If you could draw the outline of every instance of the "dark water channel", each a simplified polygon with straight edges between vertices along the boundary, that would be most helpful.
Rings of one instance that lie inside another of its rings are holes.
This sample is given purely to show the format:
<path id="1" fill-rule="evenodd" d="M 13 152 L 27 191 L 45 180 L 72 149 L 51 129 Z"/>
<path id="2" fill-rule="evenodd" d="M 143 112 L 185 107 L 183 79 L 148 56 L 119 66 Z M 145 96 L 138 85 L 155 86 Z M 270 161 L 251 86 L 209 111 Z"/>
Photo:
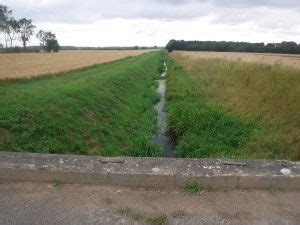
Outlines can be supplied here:
<path id="1" fill-rule="evenodd" d="M 163 149 L 163 156 L 166 157 L 174 157 L 174 149 L 168 134 L 167 116 L 165 111 L 166 99 L 165 95 L 166 89 L 166 79 L 164 79 L 167 73 L 167 67 L 166 63 L 164 63 L 165 67 L 165 71 L 160 75 L 162 79 L 158 80 L 159 85 L 157 89 L 157 93 L 159 93 L 161 97 L 160 96 L 160 100 L 155 106 L 156 111 L 157 109 L 157 118 L 159 130 L 157 134 L 155 135 L 154 136 L 154 142 Z"/>

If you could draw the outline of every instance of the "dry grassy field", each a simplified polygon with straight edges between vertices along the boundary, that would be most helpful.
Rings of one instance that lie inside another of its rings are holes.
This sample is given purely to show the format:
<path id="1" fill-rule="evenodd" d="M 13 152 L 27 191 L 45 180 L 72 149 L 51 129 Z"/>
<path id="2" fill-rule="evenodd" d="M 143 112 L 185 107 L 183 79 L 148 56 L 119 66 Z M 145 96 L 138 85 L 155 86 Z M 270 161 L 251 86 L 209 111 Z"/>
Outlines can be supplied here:
<path id="1" fill-rule="evenodd" d="M 6 79 L 10 79 L 27 78 L 50 74 L 55 74 L 60 72 L 64 72 L 89 66 L 96 64 L 104 63 L 120 59 L 129 56 L 133 56 L 138 55 L 143 53 L 148 50 L 114 50 L 98 51 L 61 51 L 58 53 L 39 53 L 5 54 L 0 54 L 0 80 Z"/>
<path id="2" fill-rule="evenodd" d="M 196 59 L 197 58 L 219 58 L 231 60 L 236 61 L 257 62 L 262 63 L 273 64 L 278 63 L 289 66 L 292 66 L 296 68 L 300 68 L 300 55 L 284 54 L 279 54 L 257 53 L 248 53 L 226 52 L 207 52 L 201 51 L 197 52 L 185 51 L 174 51 L 176 52 L 180 52 L 181 55 L 185 56 L 189 56 Z"/>

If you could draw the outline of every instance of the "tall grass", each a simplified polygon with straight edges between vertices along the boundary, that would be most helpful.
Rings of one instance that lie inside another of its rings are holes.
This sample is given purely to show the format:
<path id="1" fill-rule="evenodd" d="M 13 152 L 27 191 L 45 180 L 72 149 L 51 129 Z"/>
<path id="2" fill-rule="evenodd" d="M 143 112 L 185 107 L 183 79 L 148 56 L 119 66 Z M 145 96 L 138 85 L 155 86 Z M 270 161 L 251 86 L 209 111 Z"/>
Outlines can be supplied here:
<path id="1" fill-rule="evenodd" d="M 50 153 L 81 154 L 112 156 L 128 155 L 133 156 L 158 156 L 162 153 L 152 142 L 152 135 L 156 130 L 156 113 L 153 106 L 157 100 L 154 84 L 155 78 L 161 67 L 161 60 L 162 52 L 151 52 L 137 57 L 133 57 L 75 72 L 68 73 L 57 77 L 49 77 L 33 80 L 0 83 L 0 150 Z"/>
<path id="2" fill-rule="evenodd" d="M 244 145 L 251 139 L 255 132 L 255 128 L 253 124 L 226 113 L 222 107 L 217 105 L 210 105 L 206 96 L 197 83 L 192 80 L 182 67 L 177 65 L 174 61 L 170 61 L 169 66 L 167 95 L 168 107 L 167 109 L 169 126 L 175 140 L 177 140 L 176 153 L 177 157 L 237 157 L 237 149 Z"/>
<path id="3" fill-rule="evenodd" d="M 247 144 L 240 146 L 236 152 L 236 157 L 249 158 L 270 158 L 300 160 L 300 103 L 299 99 L 300 95 L 300 70 L 284 66 L 279 63 L 272 65 L 267 65 L 259 63 L 248 63 L 239 61 L 235 62 L 218 59 L 196 59 L 176 53 L 172 55 L 180 65 L 187 71 L 186 76 L 190 81 L 195 84 L 202 95 L 206 97 L 207 104 L 211 106 L 218 104 L 229 114 L 235 117 L 241 118 L 245 121 L 249 121 L 259 128 L 260 132 L 253 136 L 252 140 L 247 142 Z"/>

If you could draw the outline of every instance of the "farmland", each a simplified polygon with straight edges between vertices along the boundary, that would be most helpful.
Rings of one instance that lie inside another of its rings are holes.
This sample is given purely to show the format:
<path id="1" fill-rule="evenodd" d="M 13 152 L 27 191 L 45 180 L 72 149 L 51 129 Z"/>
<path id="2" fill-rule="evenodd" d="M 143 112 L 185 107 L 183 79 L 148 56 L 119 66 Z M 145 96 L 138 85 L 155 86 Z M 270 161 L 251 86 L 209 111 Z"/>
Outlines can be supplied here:
<path id="1" fill-rule="evenodd" d="M 171 55 L 168 79 L 168 103 L 169 125 L 172 129 L 173 135 L 177 140 L 176 155 L 182 157 L 219 157 L 242 158 L 268 158 L 300 160 L 300 141 L 299 137 L 300 129 L 300 104 L 299 100 L 300 92 L 300 70 L 280 64 L 270 65 L 259 62 L 243 62 L 243 60 L 233 61 L 211 58 L 212 54 L 230 57 L 237 53 L 211 53 L 206 59 L 204 53 L 173 52 Z M 253 54 L 244 54 L 249 55 L 253 58 Z M 291 59 L 288 56 L 285 60 Z"/>
<path id="2" fill-rule="evenodd" d="M 63 72 L 66 72 L 97 64 L 105 63 L 116 60 L 126 57 L 140 55 L 148 50 L 121 50 L 89 51 L 77 51 L 61 51 L 57 53 L 53 54 L 45 53 L 27 53 L 17 54 L 19 53 L 11 54 L 0 54 L 0 80 L 7 79 L 29 78 L 44 75 L 55 74 Z"/>
<path id="3" fill-rule="evenodd" d="M 33 79 L 5 82 L 0 83 L 0 150 L 50 153 L 81 154 L 111 156 L 127 155 L 132 156 L 158 156 L 162 153 L 152 142 L 152 136 L 157 129 L 154 105 L 159 99 L 155 91 L 155 80 L 163 65 L 161 59 L 163 51 L 155 51 L 138 56 L 123 59 L 113 62 L 94 66 L 89 68 L 62 74 L 56 77 L 50 76 L 39 79 Z"/>
<path id="4" fill-rule="evenodd" d="M 213 52 L 201 51 L 197 52 L 185 51 L 180 51 L 180 54 L 184 56 L 190 57 L 194 59 L 209 58 L 217 58 L 235 61 L 239 61 L 252 62 L 268 64 L 272 65 L 277 63 L 278 64 L 289 66 L 300 69 L 300 55 L 294 54 L 280 54 L 258 53 L 245 53 L 239 52 L 241 53 L 233 52 Z"/>
<path id="5" fill-rule="evenodd" d="M 53 58 L 50 64 L 44 63 L 45 69 L 48 65 L 57 76 L 46 76 L 39 79 L 16 79 L 26 77 L 24 72 L 21 76 L 4 77 L 13 81 L 0 81 L 0 150 L 69 154 L 101 155 L 106 156 L 164 156 L 163 148 L 152 140 L 159 129 L 157 114 L 154 106 L 160 100 L 156 90 L 158 86 L 157 79 L 166 79 L 166 110 L 168 127 L 167 134 L 176 157 L 191 157 L 195 158 L 208 157 L 233 158 L 268 158 L 298 160 L 300 156 L 299 149 L 299 118 L 300 74 L 297 62 L 299 56 L 243 53 L 230 53 L 174 52 L 168 55 L 162 51 L 154 51 L 143 54 L 143 51 L 117 51 L 93 52 L 71 51 L 54 54 L 33 54 L 33 55 Z M 168 71 L 166 78 L 157 77 L 164 70 L 163 61 L 167 61 Z M 29 58 L 27 64 L 23 61 L 25 68 L 37 62 Z M 43 66 L 37 66 L 35 71 L 42 71 Z M 27 56 L 29 54 L 18 54 L 15 58 Z M 101 56 L 105 64 L 99 64 Z M 48 73 L 39 72 L 36 77 Z M 124 59 L 111 62 L 119 57 Z M 124 58 L 126 56 L 135 54 L 136 56 Z M 21 71 L 18 65 L 16 70 Z"/>

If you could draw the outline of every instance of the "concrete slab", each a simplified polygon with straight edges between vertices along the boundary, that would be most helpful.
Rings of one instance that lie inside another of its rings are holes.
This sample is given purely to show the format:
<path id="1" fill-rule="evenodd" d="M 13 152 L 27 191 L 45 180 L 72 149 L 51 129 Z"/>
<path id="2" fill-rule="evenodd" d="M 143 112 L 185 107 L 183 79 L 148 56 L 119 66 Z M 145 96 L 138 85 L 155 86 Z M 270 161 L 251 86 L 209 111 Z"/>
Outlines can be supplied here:
<path id="1" fill-rule="evenodd" d="M 137 187 L 176 188 L 181 187 L 192 181 L 197 181 L 206 186 L 210 186 L 221 189 L 267 189 L 273 186 L 279 189 L 300 189 L 300 162 L 295 162 L 275 160 L 235 160 L 213 159 L 186 159 L 164 158 L 140 158 L 120 157 L 116 158 L 85 156 L 56 155 L 27 153 L 0 152 L 0 180 L 9 181 L 22 181 L 45 182 L 59 181 L 63 183 L 78 184 L 102 184 Z"/>

